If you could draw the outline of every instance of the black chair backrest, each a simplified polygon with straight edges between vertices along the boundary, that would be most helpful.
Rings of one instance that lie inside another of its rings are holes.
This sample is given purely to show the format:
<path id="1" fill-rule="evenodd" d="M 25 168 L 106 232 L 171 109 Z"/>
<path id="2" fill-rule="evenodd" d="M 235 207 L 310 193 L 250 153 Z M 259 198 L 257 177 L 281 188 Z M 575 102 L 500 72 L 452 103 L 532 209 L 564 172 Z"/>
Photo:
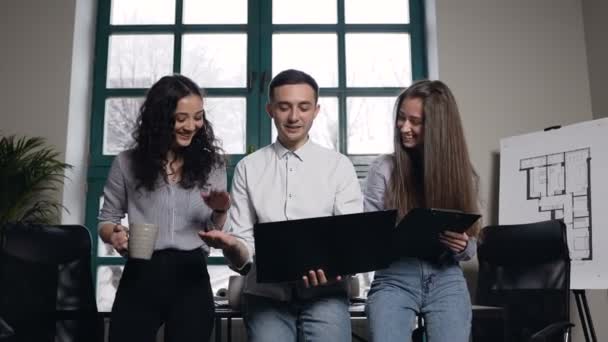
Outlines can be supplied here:
<path id="1" fill-rule="evenodd" d="M 4 243 L 0 250 L 0 314 L 15 331 L 16 341 L 54 341 L 56 336 L 59 341 L 94 341 L 101 336 L 101 321 L 98 317 L 91 268 L 91 237 L 86 227 L 75 225 L 39 225 L 13 224 L 4 228 Z"/>
<path id="2" fill-rule="evenodd" d="M 554 322 L 569 320 L 570 259 L 567 245 L 566 228 L 562 220 L 552 220 L 534 223 L 514 225 L 492 226 L 484 228 L 478 249 L 479 269 L 477 295 L 477 304 L 506 307 L 509 332 L 508 341 L 525 341 L 535 332 Z"/>

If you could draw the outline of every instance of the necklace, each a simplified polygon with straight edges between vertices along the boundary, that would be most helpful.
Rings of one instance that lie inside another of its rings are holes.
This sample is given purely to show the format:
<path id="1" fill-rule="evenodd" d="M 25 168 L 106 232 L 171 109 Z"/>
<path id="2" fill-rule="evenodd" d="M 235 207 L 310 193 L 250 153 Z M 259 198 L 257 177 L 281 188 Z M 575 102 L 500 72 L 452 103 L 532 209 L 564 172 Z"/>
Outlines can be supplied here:
<path id="1" fill-rule="evenodd" d="M 170 182 L 171 183 L 176 183 L 178 179 L 178 175 L 176 173 L 172 173 L 167 175 Z"/>
<path id="2" fill-rule="evenodd" d="M 174 184 L 178 182 L 181 178 L 181 170 L 173 170 L 169 168 L 168 167 L 165 171 L 165 175 L 166 173 L 167 180 L 170 184 Z"/>
<path id="3" fill-rule="evenodd" d="M 180 181 L 181 179 L 181 168 L 183 164 L 184 163 L 180 160 L 176 161 L 174 161 L 168 162 L 165 166 L 165 171 L 167 178 L 167 179 L 170 184 L 174 184 Z"/>

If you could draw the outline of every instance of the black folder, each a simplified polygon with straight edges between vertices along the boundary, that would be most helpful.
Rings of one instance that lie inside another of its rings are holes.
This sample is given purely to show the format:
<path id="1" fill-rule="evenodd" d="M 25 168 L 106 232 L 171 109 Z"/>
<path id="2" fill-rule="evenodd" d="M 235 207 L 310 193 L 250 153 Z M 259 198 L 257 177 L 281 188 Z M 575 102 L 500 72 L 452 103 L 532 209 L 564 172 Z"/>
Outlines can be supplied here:
<path id="1" fill-rule="evenodd" d="M 270 283 L 297 281 L 310 270 L 323 269 L 328 277 L 366 272 L 388 267 L 393 258 L 390 247 L 396 219 L 396 210 L 382 211 L 323 217 L 276 222 L 260 223 L 254 225 L 255 259 L 258 283 Z"/>
<path id="2" fill-rule="evenodd" d="M 468 213 L 456 210 L 427 208 L 414 208 L 407 213 L 405 217 L 401 220 L 394 231 L 392 241 L 392 247 L 395 258 L 406 256 L 428 259 L 436 259 L 448 249 L 439 240 L 439 234 L 446 230 L 463 233 L 482 216 L 478 214 Z"/>

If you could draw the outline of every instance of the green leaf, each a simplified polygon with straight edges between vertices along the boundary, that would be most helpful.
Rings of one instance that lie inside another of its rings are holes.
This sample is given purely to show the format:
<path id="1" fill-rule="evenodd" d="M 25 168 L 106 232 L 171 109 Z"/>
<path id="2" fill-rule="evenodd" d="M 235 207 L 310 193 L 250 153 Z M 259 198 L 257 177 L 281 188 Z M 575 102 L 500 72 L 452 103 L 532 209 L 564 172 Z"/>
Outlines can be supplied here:
<path id="1" fill-rule="evenodd" d="M 12 135 L 0 137 L 0 229 L 8 222 L 52 223 L 57 220 L 61 209 L 65 209 L 57 199 L 56 195 L 66 177 L 65 170 L 72 167 L 59 159 L 60 154 L 47 144 L 43 137 L 18 137 Z"/>

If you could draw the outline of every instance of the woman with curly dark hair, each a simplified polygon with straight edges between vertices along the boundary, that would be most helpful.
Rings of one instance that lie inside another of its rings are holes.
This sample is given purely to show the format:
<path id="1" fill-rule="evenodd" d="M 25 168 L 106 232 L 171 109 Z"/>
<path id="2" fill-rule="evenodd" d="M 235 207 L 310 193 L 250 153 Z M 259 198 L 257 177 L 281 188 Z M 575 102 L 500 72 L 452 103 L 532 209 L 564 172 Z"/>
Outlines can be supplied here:
<path id="1" fill-rule="evenodd" d="M 104 190 L 104 204 L 99 216 L 99 235 L 104 242 L 110 244 L 122 255 L 128 255 L 128 229 L 120 224 L 122 218 L 128 213 L 129 224 L 149 223 L 158 226 L 158 233 L 150 260 L 131 258 L 127 260 L 112 309 L 109 341 L 154 341 L 159 327 L 165 322 L 165 341 L 209 341 L 213 326 L 214 304 L 206 263 L 209 247 L 196 235 L 199 230 L 222 229 L 226 219 L 226 212 L 230 206 L 230 198 L 226 190 L 226 173 L 224 160 L 210 124 L 205 117 L 202 94 L 198 86 L 188 78 L 180 75 L 164 76 L 151 87 L 141 108 L 134 135 L 135 147 L 118 155 L 114 160 Z"/>

